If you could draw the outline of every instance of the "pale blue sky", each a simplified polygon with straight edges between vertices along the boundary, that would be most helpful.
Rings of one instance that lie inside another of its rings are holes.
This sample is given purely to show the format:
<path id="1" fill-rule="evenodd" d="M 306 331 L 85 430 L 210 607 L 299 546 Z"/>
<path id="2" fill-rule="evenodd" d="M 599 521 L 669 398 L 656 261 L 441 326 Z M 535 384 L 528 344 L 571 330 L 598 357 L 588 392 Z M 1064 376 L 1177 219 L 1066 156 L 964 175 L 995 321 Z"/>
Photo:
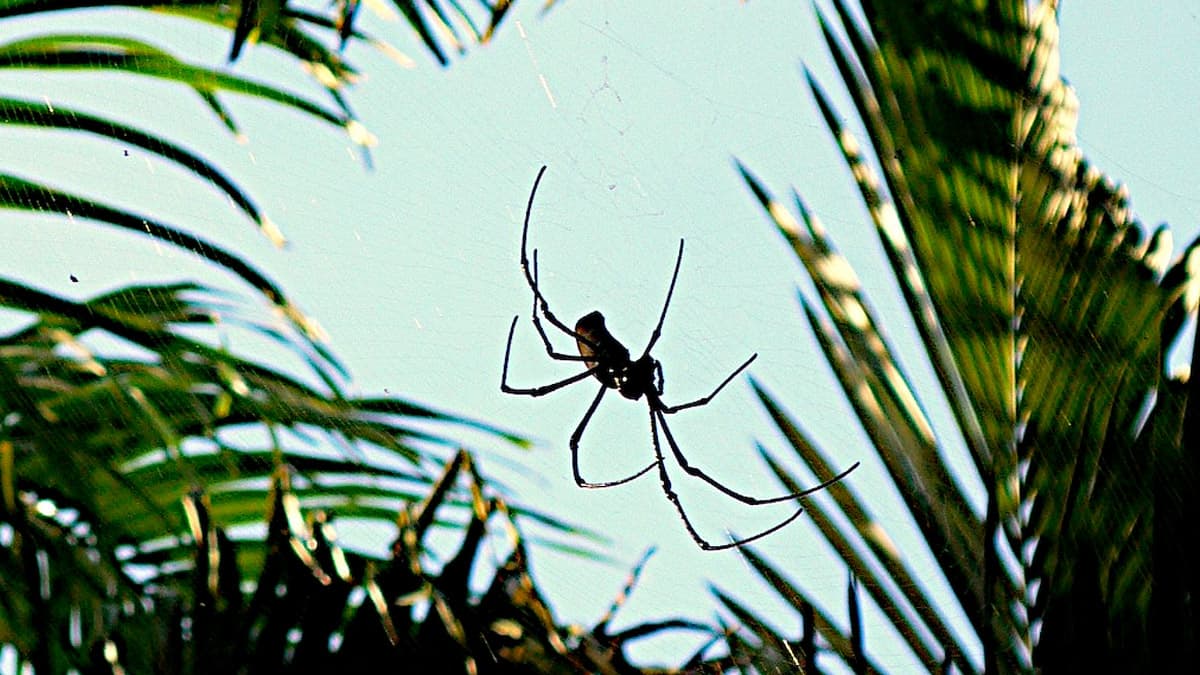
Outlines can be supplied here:
<path id="1" fill-rule="evenodd" d="M 33 92 L 144 123 L 209 154 L 249 189 L 294 243 L 288 251 L 274 251 L 212 192 L 198 188 L 180 172 L 89 139 L 37 140 L 42 156 L 4 159 L 12 171 L 91 186 L 247 253 L 327 328 L 362 392 L 390 391 L 506 426 L 540 440 L 532 452 L 496 451 L 533 469 L 533 477 L 508 470 L 499 456 L 483 456 L 483 467 L 529 501 L 614 538 L 615 568 L 538 549 L 533 564 L 561 619 L 591 625 L 604 612 L 633 562 L 651 545 L 659 549 L 617 625 L 681 614 L 709 620 L 716 607 L 705 586 L 712 581 L 795 630 L 796 618 L 769 596 L 736 553 L 703 553 L 694 546 L 653 477 L 614 490 L 579 491 L 571 478 L 566 440 L 596 391 L 589 382 L 541 399 L 504 396 L 497 389 L 506 331 L 513 314 L 527 314 L 530 298 L 517 265 L 521 217 L 538 166 L 549 164 L 533 213 L 529 244 L 538 247 L 543 290 L 564 319 L 601 309 L 617 337 L 639 353 L 658 315 L 680 237 L 688 241 L 678 287 L 655 355 L 664 363 L 669 403 L 701 396 L 754 351 L 760 355 L 749 371 L 776 393 L 841 464 L 863 461 L 854 486 L 879 498 L 874 513 L 921 572 L 934 572 L 894 501 L 819 353 L 794 300 L 803 275 L 733 170 L 731 157 L 742 159 L 777 195 L 795 184 L 860 274 L 948 447 L 958 447 L 910 329 L 854 186 L 812 104 L 798 67 L 808 63 L 848 117 L 850 113 L 807 2 L 616 3 L 569 0 L 542 19 L 528 0 L 520 2 L 493 42 L 444 71 L 435 67 L 405 31 L 370 19 L 364 24 L 414 57 L 418 67 L 407 71 L 360 47 L 348 53 L 369 78 L 351 93 L 352 105 L 379 139 L 374 172 L 364 172 L 343 136 L 265 104 L 229 99 L 251 142 L 229 142 L 191 96 L 177 88 L 120 77 L 104 91 L 77 91 L 66 78 L 5 79 L 6 92 Z M 1066 2 L 1062 11 L 1063 70 L 1082 100 L 1080 143 L 1092 163 L 1130 187 L 1134 208 L 1150 226 L 1164 220 L 1175 226 L 1177 249 L 1196 232 L 1200 203 L 1195 195 L 1200 21 L 1191 2 L 1163 2 L 1155 13 L 1134 14 L 1129 2 Z M 33 229 L 20 219 L 5 225 L 5 266 L 22 277 L 60 290 L 69 273 L 82 279 L 74 291 L 87 295 L 123 283 L 210 273 L 185 255 L 94 227 L 61 224 Z M 779 492 L 753 451 L 754 439 L 787 456 L 744 381 L 738 381 L 709 406 L 676 415 L 671 427 L 688 457 L 736 489 L 766 496 Z M 609 396 L 584 438 L 584 467 L 596 477 L 617 477 L 645 464 L 651 452 L 645 406 Z M 760 546 L 802 586 L 824 599 L 833 616 L 844 619 L 845 573 L 804 518 Z M 728 526 L 745 535 L 788 515 L 788 506 L 748 509 L 680 478 L 688 511 L 713 540 Z M 575 365 L 548 362 L 527 320 L 519 323 L 512 380 L 531 386 L 575 373 Z M 178 48 L 197 60 L 220 64 L 228 44 L 207 32 L 180 28 Z M 902 672 L 914 663 L 891 647 L 882 623 L 870 621 L 867 642 L 878 662 Z M 650 661 L 675 662 L 698 643 L 689 638 L 643 644 L 635 653 Z M 280 74 L 282 59 L 253 49 L 235 67 L 245 73 Z M 87 20 L 125 31 L 147 24 L 92 11 Z M 290 69 L 282 74 L 298 90 L 308 84 Z"/>

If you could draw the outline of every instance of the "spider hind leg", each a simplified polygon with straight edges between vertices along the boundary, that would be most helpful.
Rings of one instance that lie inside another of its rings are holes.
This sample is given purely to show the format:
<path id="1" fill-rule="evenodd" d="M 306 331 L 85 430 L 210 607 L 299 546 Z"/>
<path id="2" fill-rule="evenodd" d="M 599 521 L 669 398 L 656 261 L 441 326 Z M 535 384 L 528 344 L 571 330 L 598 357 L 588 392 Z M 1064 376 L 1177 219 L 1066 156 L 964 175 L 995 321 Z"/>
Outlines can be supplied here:
<path id="1" fill-rule="evenodd" d="M 611 481 L 595 482 L 586 480 L 582 475 L 579 460 L 579 443 L 585 430 L 609 387 L 601 386 L 596 396 L 570 438 L 569 444 L 571 453 L 573 476 L 578 487 L 590 489 L 599 489 L 619 486 L 633 481 L 652 470 L 661 461 L 656 461 L 627 477 Z"/>
<path id="2" fill-rule="evenodd" d="M 667 498 L 673 505 L 690 536 L 701 549 L 708 551 L 719 551 L 743 546 L 768 536 L 782 529 L 800 517 L 804 511 L 803 506 L 787 518 L 766 529 L 747 537 L 736 539 L 720 544 L 714 544 L 703 537 L 694 526 L 673 486 L 665 465 L 664 458 L 659 440 L 657 418 L 661 416 L 660 412 L 651 410 L 651 427 L 653 444 L 662 488 Z"/>
<path id="3" fill-rule="evenodd" d="M 858 467 L 858 462 L 825 482 L 808 489 L 776 497 L 761 498 L 743 494 L 726 486 L 688 461 L 668 428 L 665 411 L 650 409 L 650 434 L 654 442 L 654 455 L 659 467 L 659 478 L 667 498 L 676 509 L 684 526 L 696 544 L 706 551 L 716 551 L 735 548 L 753 542 L 781 530 L 805 512 L 802 506 L 787 518 L 757 533 L 722 544 L 714 544 L 703 538 L 692 523 L 671 483 L 671 476 L 667 473 L 665 460 L 659 436 L 660 427 L 673 457 L 689 476 L 699 478 L 724 494 L 751 507 L 798 500 L 839 482 Z"/>

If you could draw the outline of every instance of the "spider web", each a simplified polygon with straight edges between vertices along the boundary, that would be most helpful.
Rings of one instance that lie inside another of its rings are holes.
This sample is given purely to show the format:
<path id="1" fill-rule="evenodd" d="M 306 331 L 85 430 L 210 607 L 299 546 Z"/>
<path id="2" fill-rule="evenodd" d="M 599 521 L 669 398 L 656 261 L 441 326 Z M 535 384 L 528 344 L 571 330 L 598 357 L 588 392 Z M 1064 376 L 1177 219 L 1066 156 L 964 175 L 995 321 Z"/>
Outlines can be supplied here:
<path id="1" fill-rule="evenodd" d="M 484 450 L 483 469 L 523 502 L 612 537 L 616 566 L 535 548 L 535 569 L 562 623 L 594 624 L 631 565 L 652 545 L 658 550 L 620 620 L 629 624 L 670 615 L 707 621 L 719 606 L 706 588 L 713 582 L 766 615 L 791 616 L 736 555 L 705 555 L 694 548 L 653 476 L 614 490 L 580 491 L 572 482 L 566 441 L 598 386 L 589 382 L 536 401 L 500 395 L 498 384 L 507 321 L 520 313 L 511 374 L 520 387 L 542 384 L 573 373 L 571 364 L 549 363 L 527 320 L 530 302 L 516 261 L 525 200 L 538 166 L 550 165 L 534 208 L 529 247 L 538 249 L 541 287 L 565 321 L 600 308 L 617 337 L 638 354 L 657 319 L 679 238 L 687 240 L 680 280 L 655 356 L 664 363 L 668 404 L 701 396 L 754 351 L 760 355 L 750 372 L 791 404 L 810 432 L 848 466 L 866 445 L 794 305 L 793 287 L 800 277 L 730 166 L 731 155 L 804 190 L 886 318 L 919 387 L 934 388 L 859 201 L 793 67 L 801 57 L 827 82 L 836 81 L 807 8 L 712 2 L 700 11 L 571 1 L 541 17 L 525 2 L 491 44 L 444 73 L 424 61 L 405 71 L 376 53 L 352 45 L 347 55 L 371 77 L 348 95 L 380 143 L 367 173 L 354 144 L 296 113 L 251 100 L 232 103 L 249 142 L 213 142 L 221 127 L 176 86 L 122 76 L 102 77 L 83 87 L 69 77 L 3 73 L 3 94 L 68 104 L 142 125 L 207 155 L 245 185 L 295 245 L 276 251 L 216 192 L 196 188 L 194 177 L 143 152 L 96 138 L 3 129 L 5 173 L 50 176 L 57 185 L 140 208 L 249 257 L 324 326 L 358 393 L 396 394 L 527 434 L 540 443 L 524 455 L 486 435 L 462 432 L 463 439 Z M 1200 205 L 1179 178 L 1196 174 L 1194 134 L 1140 134 L 1141 128 L 1188 130 L 1182 106 L 1142 104 L 1170 92 L 1195 92 L 1195 82 L 1178 78 L 1196 58 L 1184 49 L 1148 51 L 1163 40 L 1141 38 L 1104 52 L 1103 27 L 1122 25 L 1089 6 L 1087 18 L 1064 11 L 1064 65 L 1082 99 L 1081 145 L 1136 195 L 1138 210 L 1177 225 L 1200 222 Z M 5 215 L 4 274 L 81 299 L 130 283 L 199 279 L 245 297 L 254 293 L 185 250 L 48 213 Z M 734 488 L 767 497 L 783 491 L 756 456 L 753 442 L 782 447 L 744 383 L 734 382 L 711 405 L 674 416 L 671 427 L 687 457 Z M 583 438 L 584 471 L 600 479 L 627 475 L 651 457 L 646 407 L 609 396 Z M 804 519 L 759 546 L 838 617 L 845 616 L 845 571 Z M 130 35 L 164 35 L 191 60 L 216 66 L 226 57 L 225 34 L 175 19 L 102 11 L 33 21 L 32 28 L 65 30 L 81 19 Z M 789 514 L 787 505 L 758 510 L 740 506 L 676 473 L 686 506 L 709 537 L 759 530 Z M 266 361 L 315 385 L 320 381 L 296 356 L 247 331 L 227 327 L 196 336 Z M 251 47 L 230 71 L 312 88 L 288 61 Z M 1183 7 L 1139 18 L 1154 35 L 1179 36 L 1194 50 L 1197 20 Z M 645 662 L 677 663 L 698 646 L 693 636 L 660 638 L 633 650 Z M 914 529 L 879 506 L 880 520 L 923 570 L 936 570 Z M 869 612 L 866 630 L 881 661 L 897 671 L 914 667 L 910 655 L 889 651 L 886 622 Z M 360 548 L 382 553 L 394 534 L 369 527 L 346 527 Z M 863 466 L 860 490 L 879 480 L 882 504 L 894 499 L 876 467 Z M 16 331 L 29 318 L 7 312 L 0 327 Z M 0 36 L 14 40 L 20 19 L 3 19 Z M 928 580 L 936 596 L 953 604 L 938 578 Z M 101 340 L 89 348 L 119 351 L 129 346 Z M 254 320 L 275 321 L 271 306 L 261 305 Z M 949 415 L 935 410 L 935 426 L 953 429 Z M 381 35 L 393 28 L 368 18 L 365 25 Z M 1154 63 L 1154 78 L 1135 70 L 1140 62 Z M 331 441 L 314 451 L 337 452 Z"/>

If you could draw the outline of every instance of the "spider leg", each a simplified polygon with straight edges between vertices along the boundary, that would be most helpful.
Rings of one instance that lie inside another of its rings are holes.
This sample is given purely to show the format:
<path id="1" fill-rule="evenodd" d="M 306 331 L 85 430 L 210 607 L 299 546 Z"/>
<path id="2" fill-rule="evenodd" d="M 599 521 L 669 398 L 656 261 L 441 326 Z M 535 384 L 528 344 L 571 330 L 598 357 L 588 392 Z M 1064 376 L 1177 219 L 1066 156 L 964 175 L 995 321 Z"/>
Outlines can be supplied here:
<path id="1" fill-rule="evenodd" d="M 522 233 L 520 262 L 526 281 L 534 295 L 534 323 L 547 346 L 547 350 L 553 358 L 558 358 L 555 354 L 537 317 L 536 309 L 540 305 L 543 314 L 548 321 L 562 332 L 595 348 L 598 347 L 585 337 L 580 335 L 561 321 L 550 309 L 547 301 L 539 290 L 536 277 L 537 261 L 537 249 L 533 254 L 533 267 L 531 272 L 530 261 L 527 255 L 527 237 L 533 203 L 538 187 L 547 167 L 543 165 L 538 173 L 527 204 Z"/>
<path id="2" fill-rule="evenodd" d="M 640 470 L 631 476 L 613 481 L 597 482 L 590 482 L 582 477 L 579 464 L 579 443 L 586 427 L 609 387 L 602 385 L 595 398 L 589 407 L 570 439 L 570 446 L 572 458 L 572 465 L 575 481 L 579 487 L 592 489 L 613 487 L 632 482 L 648 472 L 657 464 L 661 464 L 661 459 Z"/>
<path id="3" fill-rule="evenodd" d="M 653 444 L 659 469 L 660 479 L 664 493 L 675 508 L 689 534 L 700 548 L 707 551 L 717 551 L 739 547 L 770 535 L 787 526 L 804 513 L 803 507 L 781 522 L 751 536 L 720 544 L 713 544 L 702 537 L 695 528 L 686 513 L 678 496 L 673 488 L 667 471 L 658 436 L 658 424 L 655 417 L 661 417 L 661 412 L 651 408 L 650 413 Z"/>
<path id="4" fill-rule="evenodd" d="M 516 388 L 508 385 L 507 378 L 512 344 L 516 323 L 520 317 L 514 317 L 509 332 L 502 372 L 501 390 L 505 393 L 531 396 L 536 397 L 548 394 L 569 385 L 583 380 L 594 375 L 599 366 L 594 367 L 571 376 L 563 380 L 547 385 L 530 388 Z"/>
<path id="5" fill-rule="evenodd" d="M 543 342 L 549 357 L 556 360 L 582 362 L 588 359 L 579 354 L 569 354 L 556 352 L 538 316 L 538 307 L 540 299 L 543 312 L 554 325 L 562 330 L 566 330 L 557 319 L 549 310 L 548 306 L 537 289 L 537 252 L 536 248 L 533 253 L 533 280 L 534 297 L 532 311 L 532 322 Z M 578 339 L 580 337 L 573 331 L 566 331 L 572 336 Z M 592 343 L 585 339 L 585 343 L 590 345 Z"/>
<path id="6" fill-rule="evenodd" d="M 706 405 L 710 401 L 726 386 L 752 363 L 757 358 L 757 354 L 751 354 L 753 355 L 742 364 L 723 381 L 709 394 L 696 400 L 681 404 L 672 406 L 667 406 L 656 396 L 652 399 L 654 407 L 664 413 L 669 414 L 673 414 L 685 409 Z"/>
<path id="7" fill-rule="evenodd" d="M 528 260 L 526 255 L 528 226 L 530 221 L 532 208 L 537 189 L 548 166 L 543 165 L 537 175 L 527 205 L 524 221 L 521 242 L 521 264 L 527 280 L 536 294 L 536 285 L 529 273 Z"/>
<path id="8" fill-rule="evenodd" d="M 655 344 L 661 336 L 662 328 L 665 318 L 675 287 L 681 264 L 684 246 L 684 240 L 681 238 L 675 267 L 664 304 L 657 325 L 653 331 L 642 356 L 648 355 Z"/>
<path id="9" fill-rule="evenodd" d="M 772 498 L 758 498 L 738 492 L 724 485 L 697 467 L 690 464 L 679 448 L 668 427 L 663 411 L 653 410 L 652 415 L 657 417 L 668 445 L 674 457 L 682 469 L 688 474 L 702 480 L 726 495 L 742 503 L 753 506 L 771 504 L 794 500 L 822 490 L 838 482 L 858 467 L 857 462 L 848 469 L 835 477 L 816 486 L 802 491 Z"/>

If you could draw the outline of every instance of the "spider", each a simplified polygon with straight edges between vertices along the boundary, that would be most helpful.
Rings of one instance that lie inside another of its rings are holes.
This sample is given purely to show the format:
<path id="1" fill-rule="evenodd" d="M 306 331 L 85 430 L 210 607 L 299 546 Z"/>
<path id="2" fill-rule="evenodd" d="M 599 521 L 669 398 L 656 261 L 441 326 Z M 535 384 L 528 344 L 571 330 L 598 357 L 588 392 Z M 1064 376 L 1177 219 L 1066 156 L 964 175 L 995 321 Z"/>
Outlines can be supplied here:
<path id="1" fill-rule="evenodd" d="M 510 326 L 502 370 L 501 391 L 510 394 L 539 397 L 592 377 L 602 385 L 569 440 L 574 478 L 579 487 L 592 489 L 614 487 L 634 481 L 657 467 L 663 491 L 679 515 L 688 533 L 702 550 L 714 551 L 738 547 L 770 535 L 788 525 L 803 513 L 803 507 L 783 521 L 753 535 L 719 544 L 710 543 L 696 529 L 684 509 L 667 472 L 659 431 L 673 457 L 684 472 L 703 481 L 724 494 L 744 504 L 757 506 L 796 500 L 838 482 L 857 467 L 857 463 L 839 475 L 813 488 L 777 497 L 763 499 L 744 494 L 727 487 L 688 461 L 682 453 L 667 424 L 666 416 L 707 404 L 757 358 L 754 353 L 706 396 L 682 404 L 668 405 L 662 400 L 664 386 L 663 365 L 649 353 L 659 339 L 681 266 L 684 244 L 681 238 L 671 280 L 658 321 L 641 356 L 632 360 L 629 350 L 607 330 L 604 316 L 597 310 L 582 317 L 572 329 L 555 316 L 538 287 L 538 252 L 534 249 L 531 264 L 526 252 L 530 218 L 536 191 L 546 170 L 544 165 L 537 175 L 528 202 L 522 231 L 520 264 L 533 296 L 532 321 L 551 359 L 584 363 L 586 370 L 551 384 L 529 388 L 511 387 L 507 380 L 512 343 L 519 315 L 514 317 Z M 645 399 L 649 409 L 651 435 L 655 458 L 651 464 L 624 478 L 599 482 L 589 481 L 582 476 L 579 463 L 579 443 L 586 428 L 605 395 L 612 388 L 629 400 Z M 556 352 L 539 316 L 539 310 L 547 322 L 576 341 L 578 355 Z"/>

